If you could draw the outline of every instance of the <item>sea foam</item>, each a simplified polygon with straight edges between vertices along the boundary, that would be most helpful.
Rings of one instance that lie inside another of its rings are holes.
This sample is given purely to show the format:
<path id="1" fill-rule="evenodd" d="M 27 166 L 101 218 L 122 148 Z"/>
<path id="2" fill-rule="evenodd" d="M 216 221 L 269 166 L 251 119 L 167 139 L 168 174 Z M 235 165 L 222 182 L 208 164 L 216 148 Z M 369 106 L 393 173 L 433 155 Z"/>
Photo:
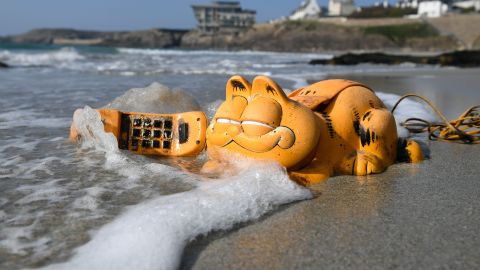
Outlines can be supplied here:
<path id="1" fill-rule="evenodd" d="M 228 158 L 233 168 L 233 172 L 213 178 L 181 171 L 165 165 L 135 162 L 118 150 L 116 141 L 112 134 L 105 133 L 98 112 L 88 107 L 75 111 L 73 123 L 80 136 L 82 147 L 92 147 L 105 153 L 107 166 L 118 171 L 122 175 L 129 177 L 128 171 L 133 174 L 146 173 L 152 177 L 163 178 L 169 174 L 179 181 L 194 183 L 193 190 L 155 198 L 132 207 L 113 221 L 92 234 L 92 239 L 86 244 L 75 250 L 75 255 L 66 263 L 51 265 L 46 269 L 176 269 L 179 265 L 183 250 L 186 244 L 197 236 L 206 234 L 215 230 L 226 230 L 238 223 L 254 220 L 282 204 L 311 198 L 312 194 L 309 190 L 296 184 L 290 180 L 285 169 L 276 163 L 254 161 L 236 156 Z M 95 207 L 90 194 L 77 202 L 86 207 Z M 144 93 L 140 89 L 135 93 Z M 135 99 L 141 99 L 140 95 Z"/>
<path id="2" fill-rule="evenodd" d="M 399 104 L 394 113 L 394 115 L 397 125 L 397 132 L 400 137 L 409 137 L 410 135 L 407 129 L 400 125 L 409 118 L 420 118 L 430 122 L 435 122 L 437 119 L 434 114 L 421 103 L 410 99 L 405 99 Z M 395 94 L 384 93 L 382 92 L 376 92 L 377 96 L 381 99 L 388 108 L 391 109 L 401 97 Z"/>
<path id="3" fill-rule="evenodd" d="M 313 196 L 308 189 L 299 186 L 290 180 L 285 169 L 276 163 L 254 161 L 236 156 L 227 157 L 234 168 L 228 174 L 210 178 L 203 175 L 188 173 L 172 167 L 156 163 L 135 161 L 118 149 L 116 141 L 112 134 L 105 133 L 98 112 L 88 107 L 75 111 L 73 123 L 81 136 L 81 146 L 96 149 L 104 152 L 106 159 L 106 167 L 116 171 L 128 180 L 140 173 L 164 181 L 184 181 L 192 184 L 192 189 L 171 195 L 158 196 L 131 207 L 113 221 L 91 233 L 91 240 L 74 251 L 73 257 L 64 263 L 50 265 L 45 269 L 174 269 L 179 266 L 184 248 L 193 239 L 199 235 L 204 235 L 216 230 L 227 230 L 239 223 L 254 220 L 280 205 L 299 200 L 309 199 Z M 115 101 L 110 105 L 119 108 L 123 108 L 133 100 L 140 102 L 155 93 L 165 93 L 159 99 L 168 99 L 173 92 L 165 91 L 165 87 L 155 84 L 145 89 L 133 90 Z M 419 103 L 412 101 L 410 105 L 398 109 L 397 122 L 410 114 L 431 116 Z M 95 198 L 98 190 L 93 189 L 73 204 L 80 208 L 95 208 Z M 388 106 L 392 106 L 399 96 L 379 93 L 380 97 Z M 219 105 L 219 100 L 208 105 L 208 111 L 212 111 Z M 135 106 L 134 110 L 142 110 Z"/>
<path id="4" fill-rule="evenodd" d="M 67 47 L 65 47 L 58 50 L 50 51 L 46 51 L 33 53 L 21 52 L 14 52 L 7 50 L 0 51 L 0 60 L 2 60 L 13 66 L 58 66 L 65 67 L 69 64 L 76 61 L 85 59 L 76 49 Z"/>
<path id="5" fill-rule="evenodd" d="M 117 98 L 105 107 L 107 107 L 127 111 L 136 112 L 159 113 L 163 113 L 170 114 L 191 111 L 197 111 L 201 110 L 200 106 L 194 98 L 188 93 L 180 89 L 171 89 L 159 83 L 155 82 L 144 88 L 135 88 L 131 89 L 121 96 Z"/>
<path id="6" fill-rule="evenodd" d="M 198 235 L 206 234 L 213 230 L 222 230 L 229 229 L 237 223 L 256 219 L 271 210 L 276 206 L 298 200 L 311 198 L 311 193 L 306 189 L 297 185 L 290 180 L 285 170 L 276 164 L 246 162 L 236 176 L 201 182 L 197 188 L 187 192 L 157 198 L 132 208 L 111 223 L 105 226 L 95 233 L 92 240 L 77 250 L 75 255 L 68 263 L 50 266 L 46 269 L 174 269 L 179 266 L 183 250 L 186 244 Z"/>

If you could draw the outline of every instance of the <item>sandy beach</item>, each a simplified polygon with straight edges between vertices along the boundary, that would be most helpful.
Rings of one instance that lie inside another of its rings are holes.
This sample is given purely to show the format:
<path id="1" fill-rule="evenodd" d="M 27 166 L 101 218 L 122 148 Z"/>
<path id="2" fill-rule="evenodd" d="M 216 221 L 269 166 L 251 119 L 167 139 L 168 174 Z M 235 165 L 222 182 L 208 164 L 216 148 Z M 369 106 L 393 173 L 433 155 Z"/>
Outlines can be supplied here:
<path id="1" fill-rule="evenodd" d="M 379 97 L 390 107 L 403 93 L 416 92 L 429 98 L 450 118 L 456 117 L 470 106 L 480 103 L 479 69 L 460 69 L 410 64 L 394 66 L 374 65 L 343 66 L 309 65 L 310 60 L 329 56 L 316 54 L 161 50 L 121 48 L 36 46 L 0 49 L 0 60 L 12 67 L 0 70 L 0 180 L 0 269 L 29 269 L 43 267 L 50 269 L 169 269 L 298 269 L 349 268 L 371 269 L 400 268 L 441 268 L 470 269 L 479 267 L 479 222 L 478 147 L 425 141 L 432 158 L 420 164 L 395 164 L 383 174 L 365 177 L 340 176 L 311 187 L 314 194 L 292 182 L 283 168 L 274 164 L 235 162 L 242 169 L 235 173 L 207 179 L 192 168 L 192 173 L 185 173 L 183 168 L 204 162 L 206 157 L 169 159 L 146 157 L 119 150 L 117 141 L 105 133 L 102 122 L 91 108 L 101 108 L 134 87 L 138 93 L 116 102 L 121 105 L 139 104 L 139 110 L 151 110 L 150 104 L 160 111 L 172 106 L 186 108 L 200 107 L 211 118 L 225 96 L 225 83 L 232 74 L 243 74 L 250 80 L 257 75 L 268 75 L 289 91 L 326 78 L 346 78 L 365 83 L 380 93 Z M 86 139 L 78 145 L 67 141 L 73 110 L 83 108 L 85 113 L 73 119 L 81 128 Z M 408 114 L 432 116 L 411 100 L 399 108 L 397 118 Z"/>
<path id="2" fill-rule="evenodd" d="M 395 164 L 382 174 L 363 177 L 343 176 L 333 177 L 322 183 L 310 188 L 317 194 L 314 199 L 284 206 L 257 221 L 240 225 L 230 232 L 217 232 L 205 237 L 200 237 L 189 245 L 185 251 L 181 269 L 476 269 L 480 267 L 480 187 L 478 174 L 480 150 L 478 146 L 427 141 L 422 137 L 430 152 L 430 159 L 418 164 Z M 475 69 L 453 69 L 437 71 L 392 73 L 379 75 L 366 73 L 329 76 L 352 79 L 365 83 L 376 90 L 399 94 L 410 92 L 421 94 L 432 100 L 450 118 L 455 117 L 471 106 L 480 103 L 479 71 Z"/>
<path id="3" fill-rule="evenodd" d="M 404 150 L 397 155 L 417 161 L 411 142 L 400 144 L 411 135 L 399 123 L 413 117 L 437 124 L 435 113 L 418 99 L 407 99 L 392 113 L 398 129 L 388 113 L 379 111 L 382 102 L 389 109 L 405 94 L 414 93 L 431 101 L 449 119 L 456 119 L 470 107 L 480 104 L 480 0 L 430 1 L 399 0 L 395 1 L 294 0 L 276 1 L 101 1 L 30 1 L 27 6 L 13 0 L 0 4 L 0 239 L 0 270 L 34 269 L 55 270 L 304 269 L 480 269 L 480 144 L 470 145 L 431 141 L 426 133 L 412 136 L 421 146 L 427 159 L 418 163 L 394 163 L 396 141 Z M 346 79 L 359 82 L 377 92 L 378 100 L 367 90 L 354 90 L 337 99 L 335 87 L 342 87 L 340 82 L 310 85 L 327 79 Z M 335 176 L 308 187 L 299 184 L 338 171 L 349 173 L 377 172 L 385 167 L 384 173 L 360 177 L 349 175 Z M 474 115 L 468 131 L 480 129 Z"/>

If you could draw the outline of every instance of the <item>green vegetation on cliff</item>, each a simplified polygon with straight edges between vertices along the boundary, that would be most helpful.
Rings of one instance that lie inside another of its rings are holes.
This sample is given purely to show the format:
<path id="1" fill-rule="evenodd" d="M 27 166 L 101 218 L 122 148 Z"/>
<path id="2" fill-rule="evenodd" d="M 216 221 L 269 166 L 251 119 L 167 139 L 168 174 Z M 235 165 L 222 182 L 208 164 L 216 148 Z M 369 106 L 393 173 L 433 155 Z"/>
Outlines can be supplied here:
<path id="1" fill-rule="evenodd" d="M 438 37 L 439 35 L 438 31 L 428 23 L 411 23 L 407 24 L 394 25 L 374 26 L 364 27 L 364 33 L 368 35 L 371 34 L 375 34 L 384 36 L 399 46 L 403 46 L 408 39 L 415 38 L 425 38 Z"/>
<path id="2" fill-rule="evenodd" d="M 283 27 L 289 30 L 296 29 L 294 30 L 308 31 L 306 32 L 315 31 L 321 29 L 325 29 L 326 27 L 333 30 L 335 28 L 342 28 L 343 26 L 331 24 L 326 23 L 313 20 L 289 20 L 284 22 L 277 24 L 277 28 L 281 28 Z"/>

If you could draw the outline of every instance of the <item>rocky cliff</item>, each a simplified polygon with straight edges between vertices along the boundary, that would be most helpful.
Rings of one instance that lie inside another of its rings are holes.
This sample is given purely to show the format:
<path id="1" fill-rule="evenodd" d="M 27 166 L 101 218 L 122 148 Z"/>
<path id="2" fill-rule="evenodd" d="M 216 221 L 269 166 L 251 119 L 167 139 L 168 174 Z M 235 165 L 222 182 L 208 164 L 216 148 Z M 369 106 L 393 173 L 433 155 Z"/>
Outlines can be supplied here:
<path id="1" fill-rule="evenodd" d="M 360 50 L 367 51 L 383 50 L 426 51 L 435 51 L 454 50 L 459 46 L 458 42 L 450 36 L 441 35 L 425 23 L 411 23 L 395 26 L 359 27 L 345 26 L 315 21 L 289 21 L 281 23 L 258 25 L 251 29 L 238 35 L 223 35 L 207 36 L 193 30 L 184 35 L 181 45 L 184 48 L 211 48 L 237 50 L 287 51 L 307 52 L 340 51 Z"/>
<path id="2" fill-rule="evenodd" d="M 95 31 L 86 31 L 71 29 L 36 29 L 24 34 L 4 38 L 4 42 L 36 44 L 86 45 L 112 46 L 119 47 L 159 48 L 179 47 L 181 42 L 182 36 L 189 31 L 187 30 L 154 29 L 139 31 L 105 32 Z"/>
<path id="3" fill-rule="evenodd" d="M 310 52 L 361 51 L 430 51 L 439 52 L 460 49 L 474 49 L 480 46 L 480 28 L 477 27 L 480 16 L 462 16 L 457 17 L 451 16 L 430 21 L 403 19 L 378 19 L 374 20 L 356 19 L 343 21 L 339 19 L 330 18 L 308 21 L 288 21 L 272 24 L 258 24 L 246 31 L 236 34 L 205 35 L 196 30 L 179 30 L 153 29 L 141 31 L 108 32 L 88 31 L 82 31 L 70 29 L 41 29 L 33 30 L 25 34 L 9 37 L 7 41 L 15 43 L 32 43 L 74 45 L 92 45 L 120 47 L 205 49 Z M 462 27 L 458 28 L 452 27 L 458 19 L 462 23 Z"/>

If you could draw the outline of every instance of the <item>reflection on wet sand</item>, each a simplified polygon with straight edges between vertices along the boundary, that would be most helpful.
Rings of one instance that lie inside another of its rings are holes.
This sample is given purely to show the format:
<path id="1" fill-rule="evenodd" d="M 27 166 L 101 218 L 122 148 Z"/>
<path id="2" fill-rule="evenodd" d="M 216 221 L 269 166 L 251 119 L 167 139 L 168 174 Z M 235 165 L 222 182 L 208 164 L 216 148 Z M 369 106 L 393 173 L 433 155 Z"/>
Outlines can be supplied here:
<path id="1" fill-rule="evenodd" d="M 373 220 L 382 215 L 382 208 L 391 201 L 392 186 L 391 182 L 373 175 L 374 176 L 358 177 L 344 176 L 334 177 L 322 183 L 312 187 L 313 192 L 319 195 L 315 199 L 316 203 L 301 202 L 283 207 L 277 211 L 283 213 L 272 220 L 268 217 L 264 218 L 259 226 L 262 233 L 243 226 L 233 233 L 233 237 L 225 240 L 229 250 L 229 259 L 238 262 L 248 262 L 248 265 L 262 265 L 267 266 L 271 269 L 282 269 L 285 264 L 289 254 L 300 252 L 307 254 L 315 251 L 304 251 L 292 250 L 306 245 L 305 243 L 315 241 L 322 241 L 322 233 L 334 235 L 333 243 L 339 248 L 346 248 L 353 245 L 359 230 L 363 230 Z M 322 219 L 322 223 L 328 223 L 329 231 L 311 231 L 311 228 L 319 227 L 318 218 Z M 207 244 L 207 239 L 202 239 L 197 243 L 193 243 L 191 247 Z M 308 262 L 309 258 L 307 256 L 298 260 L 298 267 L 302 267 L 302 262 Z M 193 256 L 188 248 L 186 254 L 187 259 L 183 266 L 187 268 L 189 256 Z M 290 234 L 284 232 L 306 232 L 298 234 Z M 281 224 L 280 228 L 274 224 Z M 204 254 L 200 254 L 200 261 Z M 358 224 L 357 220 L 363 221 Z"/>
<path id="2" fill-rule="evenodd" d="M 409 93 L 414 93 L 424 96 L 429 99 L 441 109 L 447 118 L 452 119 L 457 117 L 468 108 L 478 104 L 480 100 L 480 87 L 478 84 L 478 79 L 479 69 L 444 69 L 440 70 L 421 71 L 411 72 L 406 72 L 375 74 L 347 74 L 331 76 L 328 78 L 347 78 L 351 80 L 358 81 L 372 87 L 375 91 L 392 93 L 402 95 Z"/>

